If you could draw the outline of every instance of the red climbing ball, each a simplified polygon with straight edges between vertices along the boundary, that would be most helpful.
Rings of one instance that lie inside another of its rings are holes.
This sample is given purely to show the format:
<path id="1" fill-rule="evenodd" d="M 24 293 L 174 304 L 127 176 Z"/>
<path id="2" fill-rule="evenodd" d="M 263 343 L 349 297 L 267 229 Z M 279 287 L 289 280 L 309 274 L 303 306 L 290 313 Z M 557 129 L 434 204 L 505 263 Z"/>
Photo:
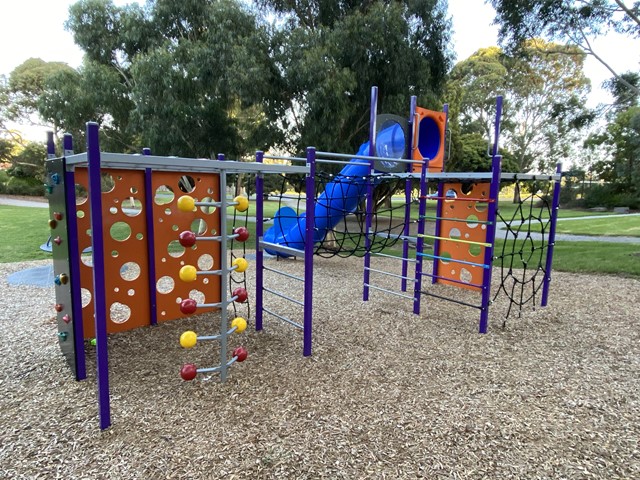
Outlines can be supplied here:
<path id="1" fill-rule="evenodd" d="M 237 296 L 237 297 L 235 301 L 239 303 L 244 303 L 247 301 L 248 297 L 248 293 L 246 289 L 242 287 L 238 287 L 232 291 L 232 296 Z"/>
<path id="2" fill-rule="evenodd" d="M 195 364 L 190 363 L 183 365 L 183 366 L 180 371 L 180 376 L 181 376 L 183 380 L 188 381 L 192 380 L 196 377 L 197 373 L 197 368 Z"/>
<path id="3" fill-rule="evenodd" d="M 247 358 L 248 354 L 247 350 L 243 347 L 237 347 L 237 348 L 233 350 L 232 355 L 237 358 L 237 362 L 242 362 Z"/>
<path id="4" fill-rule="evenodd" d="M 196 243 L 196 236 L 194 232 L 190 231 L 184 231 L 179 234 L 179 242 L 182 246 L 186 248 L 191 247 Z"/>
<path id="5" fill-rule="evenodd" d="M 188 298 L 181 301 L 180 306 L 180 311 L 184 314 L 192 314 L 196 311 L 197 307 L 197 303 L 194 299 Z"/>
<path id="6" fill-rule="evenodd" d="M 247 228 L 245 227 L 238 227 L 233 230 L 233 233 L 237 235 L 236 240 L 240 242 L 245 242 L 249 237 L 249 232 Z"/>

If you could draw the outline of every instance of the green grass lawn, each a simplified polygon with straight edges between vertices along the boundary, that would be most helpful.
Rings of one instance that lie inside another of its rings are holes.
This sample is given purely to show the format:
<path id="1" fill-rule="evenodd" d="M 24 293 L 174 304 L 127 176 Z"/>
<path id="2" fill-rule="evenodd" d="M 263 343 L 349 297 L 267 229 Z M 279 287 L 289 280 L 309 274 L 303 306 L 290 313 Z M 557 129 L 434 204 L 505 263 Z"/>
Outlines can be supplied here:
<path id="1" fill-rule="evenodd" d="M 554 270 L 573 272 L 615 274 L 640 277 L 640 245 L 596 242 L 561 242 L 556 243 L 554 259 Z M 14 207 L 0 205 L 0 263 L 45 259 L 51 258 L 51 254 L 40 251 L 39 246 L 47 241 L 50 230 L 47 223 L 49 218 L 48 210 L 43 208 Z M 610 220 L 617 220 L 606 228 L 609 235 L 628 235 L 634 226 L 629 227 L 627 222 L 617 222 L 625 219 L 634 218 L 638 221 L 639 217 L 622 217 L 610 219 L 595 219 L 563 222 L 569 224 Z M 248 226 L 251 235 L 248 246 L 253 249 L 255 238 L 255 223 L 249 221 Z M 396 248 L 385 249 L 385 253 L 399 255 L 401 251 L 399 242 Z M 498 240 L 495 245 L 498 252 L 502 250 L 502 241 Z M 269 207 L 274 213 L 278 202 L 269 202 L 273 204 Z M 266 230 L 270 225 L 265 225 Z"/>
<path id="2" fill-rule="evenodd" d="M 640 216 L 618 216 L 612 217 L 577 220 L 558 220 L 555 232 L 563 234 L 595 236 L 621 236 L 640 237 Z M 540 231 L 539 227 L 536 231 Z"/>

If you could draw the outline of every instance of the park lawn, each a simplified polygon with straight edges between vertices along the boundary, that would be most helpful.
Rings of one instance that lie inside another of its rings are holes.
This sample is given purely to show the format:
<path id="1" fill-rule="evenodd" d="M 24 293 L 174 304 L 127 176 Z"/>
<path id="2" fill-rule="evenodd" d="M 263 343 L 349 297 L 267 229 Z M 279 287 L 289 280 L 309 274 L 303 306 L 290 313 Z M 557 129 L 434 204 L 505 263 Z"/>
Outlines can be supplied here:
<path id="1" fill-rule="evenodd" d="M 46 243 L 49 237 L 50 229 L 48 224 L 49 216 L 49 210 L 45 208 L 20 207 L 0 205 L 0 263 L 18 262 L 51 258 L 51 254 L 40 250 L 40 245 Z"/>
<path id="2" fill-rule="evenodd" d="M 562 234 L 596 236 L 621 236 L 640 237 L 640 215 L 636 216 L 620 216 L 579 220 L 558 220 L 556 228 L 556 232 Z M 535 231 L 540 231 L 539 225 L 538 227 Z"/>

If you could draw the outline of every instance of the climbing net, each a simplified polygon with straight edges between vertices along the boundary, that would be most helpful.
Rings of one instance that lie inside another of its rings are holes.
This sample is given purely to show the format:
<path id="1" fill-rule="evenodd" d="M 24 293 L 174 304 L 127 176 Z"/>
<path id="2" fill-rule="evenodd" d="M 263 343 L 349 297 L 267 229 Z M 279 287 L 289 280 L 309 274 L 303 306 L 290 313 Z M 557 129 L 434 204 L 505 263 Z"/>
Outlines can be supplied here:
<path id="1" fill-rule="evenodd" d="M 546 274 L 546 261 L 549 245 L 548 241 L 552 210 L 552 182 L 529 182 L 526 186 L 534 193 L 521 197 L 515 212 L 511 215 L 504 216 L 498 210 L 497 221 L 503 226 L 504 230 L 497 229 L 496 238 L 504 240 L 500 252 L 496 248 L 494 265 L 499 266 L 501 273 L 501 283 L 494 296 L 494 301 L 501 293 L 507 296 L 509 303 L 503 326 L 513 311 L 517 310 L 519 317 L 524 306 L 530 303 L 535 307 L 536 300 Z M 522 182 L 517 181 L 515 187 L 517 196 L 524 190 Z"/>
<path id="2" fill-rule="evenodd" d="M 394 246 L 402 237 L 405 226 L 405 206 L 404 193 L 406 186 L 406 179 L 392 174 L 364 176 L 349 176 L 318 172 L 315 177 L 316 207 L 314 212 L 316 232 L 314 254 L 326 258 L 337 256 L 344 258 L 352 256 L 362 256 L 368 253 L 379 253 L 386 249 Z M 301 193 L 295 194 L 272 194 L 268 197 L 277 201 L 276 211 L 281 212 L 284 206 L 291 208 L 295 213 L 296 219 L 305 212 L 305 195 Z M 277 191 L 282 192 L 292 189 L 302 193 L 304 177 L 280 175 Z M 373 185 L 373 206 L 368 246 L 366 236 L 366 206 L 365 195 L 368 185 Z M 304 239 L 303 224 L 298 221 L 292 228 L 297 230 L 295 237 Z M 403 192 L 402 201 L 394 201 L 392 195 L 397 192 Z"/>

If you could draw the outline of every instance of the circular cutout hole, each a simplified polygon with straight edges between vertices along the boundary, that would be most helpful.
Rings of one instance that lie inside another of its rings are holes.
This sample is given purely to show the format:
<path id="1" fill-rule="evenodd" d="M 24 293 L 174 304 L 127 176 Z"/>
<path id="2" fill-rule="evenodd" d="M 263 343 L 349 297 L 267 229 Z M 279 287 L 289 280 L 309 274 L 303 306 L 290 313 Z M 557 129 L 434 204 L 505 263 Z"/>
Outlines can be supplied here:
<path id="1" fill-rule="evenodd" d="M 468 250 L 470 255 L 476 257 L 478 257 L 482 252 L 482 246 L 478 245 L 470 245 Z"/>
<path id="2" fill-rule="evenodd" d="M 185 251 L 185 247 L 182 246 L 178 240 L 172 240 L 168 245 L 168 253 L 171 257 L 178 258 L 183 255 Z"/>
<path id="3" fill-rule="evenodd" d="M 89 290 L 85 288 L 81 288 L 81 296 L 82 308 L 86 307 L 87 306 L 91 303 L 92 298 L 92 294 Z"/>
<path id="4" fill-rule="evenodd" d="M 466 224 L 468 228 L 476 228 L 479 224 L 479 220 L 478 216 L 472 214 L 472 215 L 467 216 L 466 220 L 467 220 Z"/>
<path id="5" fill-rule="evenodd" d="M 120 290 L 119 287 L 116 287 L 113 289 L 115 293 L 119 293 Z"/>
<path id="6" fill-rule="evenodd" d="M 107 172 L 101 172 L 101 192 L 103 193 L 107 193 L 113 191 L 115 187 L 115 182 L 111 174 Z"/>
<path id="7" fill-rule="evenodd" d="M 93 267 L 93 256 L 90 254 L 82 254 L 81 256 L 81 260 L 83 264 L 89 267 Z"/>
<path id="8" fill-rule="evenodd" d="M 121 207 L 124 214 L 130 217 L 138 216 L 142 211 L 142 203 L 138 198 L 130 197 L 121 202 Z"/>
<path id="9" fill-rule="evenodd" d="M 450 231 L 449 236 L 450 238 L 455 239 L 460 239 L 462 234 L 461 235 L 461 231 L 457 228 L 452 228 Z"/>
<path id="10" fill-rule="evenodd" d="M 112 322 L 119 324 L 125 323 L 129 319 L 131 315 L 131 311 L 130 307 L 126 305 L 119 302 L 114 302 L 110 308 L 110 318 Z"/>
<path id="11" fill-rule="evenodd" d="M 212 256 L 208 254 L 202 254 L 198 259 L 197 264 L 199 269 L 203 271 L 209 270 L 213 270 L 212 269 L 214 265 L 214 260 Z"/>
<path id="12" fill-rule="evenodd" d="M 162 185 L 157 188 L 154 197 L 154 202 L 158 205 L 164 205 L 173 202 L 175 195 L 172 188 L 166 185 Z"/>
<path id="13" fill-rule="evenodd" d="M 475 202 L 474 206 L 476 211 L 478 212 L 482 212 L 486 211 L 488 207 L 488 203 L 484 202 Z"/>
<path id="14" fill-rule="evenodd" d="M 201 205 L 200 208 L 203 214 L 211 214 L 215 212 L 216 208 L 215 206 L 211 205 Z M 213 202 L 213 199 L 210 197 L 206 197 L 201 200 L 201 201 L 206 203 L 207 202 Z"/>
<path id="15" fill-rule="evenodd" d="M 205 303 L 206 298 L 204 293 L 198 290 L 194 289 L 189 292 L 189 298 L 193 299 L 194 300 L 199 304 L 201 304 Z"/>
<path id="16" fill-rule="evenodd" d="M 132 232 L 130 226 L 125 222 L 116 222 L 111 226 L 110 230 L 110 234 L 113 239 L 117 241 L 126 241 L 130 237 Z"/>
<path id="17" fill-rule="evenodd" d="M 167 215 L 171 215 L 172 212 L 171 208 L 166 208 L 165 210 L 165 214 Z"/>
<path id="18" fill-rule="evenodd" d="M 135 194 L 139 191 L 138 190 L 136 187 L 131 187 L 130 189 L 130 193 Z"/>
<path id="19" fill-rule="evenodd" d="M 190 230 L 195 233 L 197 234 L 195 235 L 201 236 L 206 234 L 208 228 L 207 224 L 204 220 L 200 219 L 196 219 L 191 223 Z"/>
<path id="20" fill-rule="evenodd" d="M 111 214 L 116 214 L 118 211 L 117 207 L 113 206 L 109 208 L 109 210 Z"/>
<path id="21" fill-rule="evenodd" d="M 78 210 L 77 213 L 77 217 L 80 218 L 84 218 L 85 216 L 85 212 L 81 210 Z"/>
<path id="22" fill-rule="evenodd" d="M 157 292 L 163 294 L 167 294 L 173 291 L 175 287 L 175 282 L 173 278 L 169 276 L 164 276 L 157 280 L 156 288 Z"/>
<path id="23" fill-rule="evenodd" d="M 88 192 L 85 186 L 79 184 L 75 184 L 75 193 L 76 205 L 80 205 L 86 202 L 88 198 Z"/>
<path id="24" fill-rule="evenodd" d="M 470 271 L 469 270 L 465 268 L 461 268 L 460 273 L 460 280 L 467 283 L 471 283 L 472 279 L 472 275 Z"/>
<path id="25" fill-rule="evenodd" d="M 123 264 L 120 270 L 120 275 L 123 280 L 131 281 L 135 280 L 140 276 L 141 272 L 140 266 L 135 262 L 128 262 Z"/>
<path id="26" fill-rule="evenodd" d="M 135 294 L 135 290 L 133 289 L 129 289 L 127 293 L 130 296 L 134 296 Z"/>
<path id="27" fill-rule="evenodd" d="M 136 239 L 138 240 L 142 240 L 144 237 L 145 236 L 141 233 L 137 233 L 136 235 Z"/>
<path id="28" fill-rule="evenodd" d="M 194 178 L 188 175 L 183 175 L 178 182 L 179 189 L 183 192 L 186 193 L 190 193 L 194 191 L 195 189 L 196 182 L 195 182 Z"/>
<path id="29" fill-rule="evenodd" d="M 111 256 L 114 258 L 117 258 L 119 254 L 120 253 L 116 250 L 114 250 L 111 252 Z"/>
<path id="30" fill-rule="evenodd" d="M 448 264 L 450 261 L 452 257 L 452 255 L 448 252 L 442 252 L 440 255 L 441 258 L 442 256 L 441 260 L 443 263 Z"/>

